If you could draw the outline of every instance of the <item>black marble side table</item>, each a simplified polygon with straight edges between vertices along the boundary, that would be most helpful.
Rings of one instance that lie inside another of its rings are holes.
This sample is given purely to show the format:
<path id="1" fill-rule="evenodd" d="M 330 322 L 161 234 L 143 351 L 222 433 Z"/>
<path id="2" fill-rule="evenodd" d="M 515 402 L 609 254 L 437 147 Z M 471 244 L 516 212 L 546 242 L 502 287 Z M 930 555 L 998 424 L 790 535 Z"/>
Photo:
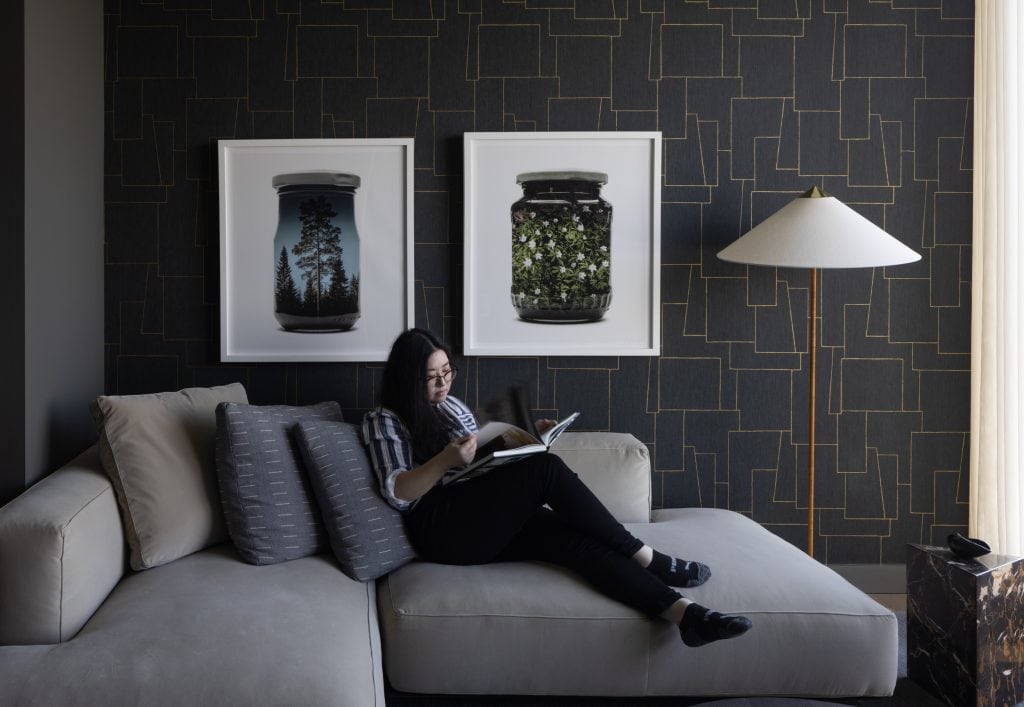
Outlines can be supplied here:
<path id="1" fill-rule="evenodd" d="M 959 559 L 947 548 L 909 544 L 907 550 L 907 625 L 908 677 L 950 705 L 957 707 L 981 706 L 1004 707 L 1024 703 L 1024 558 L 991 554 L 972 560 Z"/>

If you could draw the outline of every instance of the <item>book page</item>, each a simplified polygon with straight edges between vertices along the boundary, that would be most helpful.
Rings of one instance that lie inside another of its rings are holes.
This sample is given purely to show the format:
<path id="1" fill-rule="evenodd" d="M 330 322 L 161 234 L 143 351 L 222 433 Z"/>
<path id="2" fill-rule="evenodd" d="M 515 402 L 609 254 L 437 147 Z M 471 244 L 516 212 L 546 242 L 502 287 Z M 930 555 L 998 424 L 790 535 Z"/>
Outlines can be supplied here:
<path id="1" fill-rule="evenodd" d="M 518 447 L 541 444 L 542 442 L 524 430 L 517 427 L 510 427 L 501 435 L 506 444 L 505 449 L 513 449 Z"/>
<path id="2" fill-rule="evenodd" d="M 445 483 L 469 479 L 484 473 L 495 466 L 511 462 L 520 457 L 546 451 L 552 442 L 580 415 L 576 412 L 559 422 L 542 436 L 543 442 L 524 430 L 509 423 L 493 421 L 489 422 L 477 431 L 477 451 L 473 461 L 457 472 L 446 477 Z"/>
<path id="3" fill-rule="evenodd" d="M 541 444 L 540 440 L 536 439 L 525 431 L 508 423 L 492 421 L 484 425 L 477 433 L 477 451 L 474 459 L 474 463 L 494 453 L 524 446 Z"/>
<path id="4" fill-rule="evenodd" d="M 507 441 L 517 440 L 521 440 L 521 444 L 529 443 L 534 444 L 540 443 L 541 440 L 531 435 L 526 431 L 512 424 L 506 422 L 492 421 L 485 424 L 475 433 L 477 437 L 478 446 L 481 446 L 500 436 L 505 437 Z"/>
<path id="5" fill-rule="evenodd" d="M 478 449 L 486 444 L 499 437 L 508 429 L 513 427 L 510 423 L 491 421 L 482 426 L 476 433 Z"/>
<path id="6" fill-rule="evenodd" d="M 579 416 L 580 412 L 574 412 L 541 435 L 541 440 L 544 445 L 549 447 L 574 420 Z"/>

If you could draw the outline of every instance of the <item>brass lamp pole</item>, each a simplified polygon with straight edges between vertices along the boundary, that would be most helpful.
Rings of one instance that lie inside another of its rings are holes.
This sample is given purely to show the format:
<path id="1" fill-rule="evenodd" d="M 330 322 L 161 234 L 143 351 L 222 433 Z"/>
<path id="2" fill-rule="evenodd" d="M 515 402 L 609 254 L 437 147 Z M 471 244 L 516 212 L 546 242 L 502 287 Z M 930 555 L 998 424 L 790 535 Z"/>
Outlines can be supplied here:
<path id="1" fill-rule="evenodd" d="M 817 321 L 817 290 L 818 270 L 822 268 L 851 268 L 888 266 L 918 261 L 921 256 L 853 210 L 815 186 L 764 220 L 718 254 L 719 259 L 742 264 L 810 269 L 808 312 L 808 373 L 809 377 L 808 424 L 808 554 L 814 555 L 815 523 L 815 429 Z"/>
<path id="2" fill-rule="evenodd" d="M 811 268 L 809 290 L 808 353 L 809 394 L 808 407 L 808 501 L 808 545 L 807 553 L 813 557 L 814 553 L 815 521 L 815 473 L 816 381 L 817 306 L 817 268 Z"/>

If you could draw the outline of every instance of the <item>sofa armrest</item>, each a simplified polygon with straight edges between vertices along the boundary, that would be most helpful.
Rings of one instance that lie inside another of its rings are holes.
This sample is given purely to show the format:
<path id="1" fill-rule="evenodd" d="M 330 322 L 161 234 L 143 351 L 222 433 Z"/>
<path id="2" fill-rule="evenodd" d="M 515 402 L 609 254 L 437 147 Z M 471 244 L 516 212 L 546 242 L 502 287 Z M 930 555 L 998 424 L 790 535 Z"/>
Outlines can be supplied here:
<path id="1" fill-rule="evenodd" d="M 623 523 L 645 523 L 650 521 L 652 498 L 652 484 L 649 452 L 645 444 L 629 433 L 597 432 L 566 432 L 561 435 L 552 447 L 552 451 L 564 460 L 604 504 L 616 519 Z"/>
<path id="2" fill-rule="evenodd" d="M 0 509 L 0 644 L 51 644 L 69 640 L 79 631 L 122 577 L 125 568 L 126 547 L 114 492 L 102 468 L 97 450 L 94 446 L 42 480 Z"/>

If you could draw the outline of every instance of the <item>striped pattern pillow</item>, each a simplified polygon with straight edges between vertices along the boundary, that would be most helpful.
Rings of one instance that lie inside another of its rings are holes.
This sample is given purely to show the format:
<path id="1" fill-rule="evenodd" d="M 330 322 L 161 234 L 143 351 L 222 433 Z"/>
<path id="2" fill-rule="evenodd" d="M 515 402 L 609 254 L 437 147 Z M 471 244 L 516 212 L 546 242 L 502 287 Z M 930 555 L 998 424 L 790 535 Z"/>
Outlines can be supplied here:
<path id="1" fill-rule="evenodd" d="M 384 500 L 379 490 L 378 482 L 360 439 L 357 426 L 345 422 L 314 421 L 298 424 L 297 435 L 312 487 L 322 513 L 331 547 L 344 573 L 351 578 L 360 581 L 371 581 L 398 568 L 414 559 L 415 555 L 406 535 L 401 514 Z"/>
<path id="2" fill-rule="evenodd" d="M 340 406 L 335 402 L 324 402 L 310 406 L 256 405 L 225 403 L 217 406 L 217 474 L 222 505 L 228 534 L 242 559 L 250 564 L 261 565 L 273 564 L 327 551 L 327 544 L 319 512 L 311 493 L 293 430 L 297 423 L 309 420 L 342 420 Z"/>

